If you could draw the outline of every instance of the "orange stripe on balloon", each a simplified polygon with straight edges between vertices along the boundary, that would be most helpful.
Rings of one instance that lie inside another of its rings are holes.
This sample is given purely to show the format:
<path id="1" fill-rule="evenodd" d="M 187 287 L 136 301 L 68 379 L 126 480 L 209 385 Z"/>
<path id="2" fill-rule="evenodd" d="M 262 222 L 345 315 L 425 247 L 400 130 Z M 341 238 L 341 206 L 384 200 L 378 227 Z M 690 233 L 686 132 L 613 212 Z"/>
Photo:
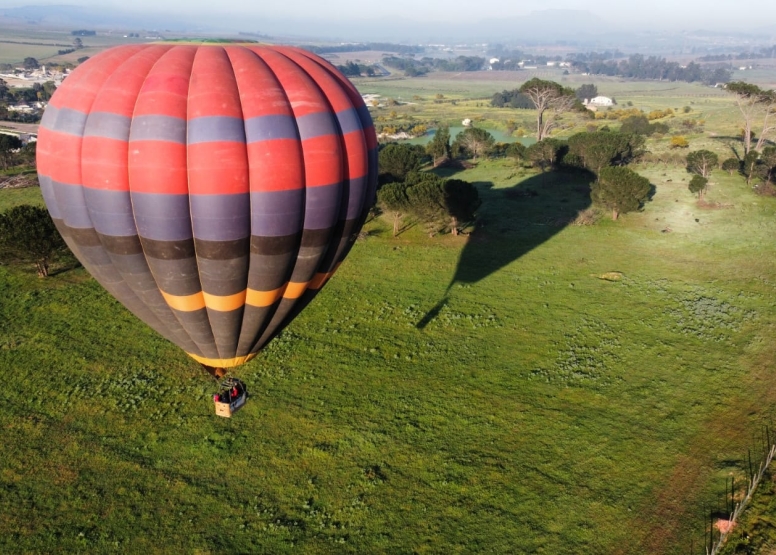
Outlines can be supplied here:
<path id="1" fill-rule="evenodd" d="M 270 291 L 261 291 L 250 289 L 248 289 L 245 301 L 245 304 L 256 307 L 266 307 L 270 306 L 283 296 L 286 286 Z"/>
<path id="2" fill-rule="evenodd" d="M 308 287 L 309 282 L 289 282 L 283 294 L 283 298 L 288 299 L 297 299 L 301 297 Z"/>
<path id="3" fill-rule="evenodd" d="M 184 296 L 179 296 L 171 295 L 162 291 L 162 295 L 170 308 L 183 312 L 191 312 L 199 310 L 206 307 L 203 292 L 199 292 L 192 295 Z"/>
<path id="4" fill-rule="evenodd" d="M 205 306 L 209 309 L 224 312 L 236 310 L 243 307 L 246 301 L 246 291 L 243 291 L 236 294 L 225 296 L 221 296 L 203 293 Z"/>

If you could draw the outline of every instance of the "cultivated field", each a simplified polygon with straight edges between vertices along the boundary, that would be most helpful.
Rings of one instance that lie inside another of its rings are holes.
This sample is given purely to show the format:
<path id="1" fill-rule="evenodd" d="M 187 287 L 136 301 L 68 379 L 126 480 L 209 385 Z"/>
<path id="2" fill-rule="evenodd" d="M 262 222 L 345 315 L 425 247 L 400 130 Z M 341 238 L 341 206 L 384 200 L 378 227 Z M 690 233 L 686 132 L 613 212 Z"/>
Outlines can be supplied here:
<path id="1" fill-rule="evenodd" d="M 776 399 L 772 378 L 776 349 L 776 199 L 756 196 L 740 176 L 715 171 L 705 205 L 687 191 L 689 176 L 680 164 L 636 165 L 656 188 L 644 211 L 589 225 L 570 225 L 590 205 L 588 183 L 577 174 L 539 174 L 505 159 L 484 161 L 454 176 L 476 183 L 483 200 L 478 223 L 469 236 L 429 238 L 422 226 L 409 224 L 398 238 L 391 237 L 391 223 L 378 217 L 367 223 L 365 236 L 315 302 L 257 359 L 238 371 L 253 394 L 248 406 L 229 421 L 212 416 L 213 383 L 191 360 L 132 317 L 82 270 L 63 265 L 50 280 L 38 280 L 32 268 L 0 266 L 0 369 L 9 384 L 0 395 L 0 420 L 4 449 L 0 465 L 0 552 L 54 552 L 469 553 L 688 553 L 702 544 L 704 507 L 718 503 L 730 474 L 743 482 L 746 453 L 762 424 L 771 422 Z M 503 82 L 483 73 L 358 82 L 359 89 L 410 102 L 373 111 L 376 118 L 455 123 L 469 116 L 485 127 L 502 128 L 510 118 L 531 130 L 532 111 L 489 108 L 492 93 L 519 86 L 523 73 Z M 720 91 L 696 85 L 595 80 L 600 92 L 645 109 L 691 107 L 669 122 L 673 129 L 684 119 L 705 120 L 703 132 L 688 133 L 691 149 L 710 147 L 727 157 L 739 124 L 732 101 Z M 38 189 L 0 190 L 0 212 L 15 204 L 40 202 Z M 590 120 L 572 117 L 561 135 L 584 129 Z M 668 136 L 647 143 L 652 152 L 667 151 Z"/>

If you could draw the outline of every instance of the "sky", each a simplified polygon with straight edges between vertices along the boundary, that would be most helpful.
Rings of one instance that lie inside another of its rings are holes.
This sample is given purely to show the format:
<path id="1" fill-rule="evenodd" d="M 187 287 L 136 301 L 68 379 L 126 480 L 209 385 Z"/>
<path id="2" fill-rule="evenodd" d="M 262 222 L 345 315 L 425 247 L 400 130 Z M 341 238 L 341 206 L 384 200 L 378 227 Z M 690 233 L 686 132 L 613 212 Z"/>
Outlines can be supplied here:
<path id="1" fill-rule="evenodd" d="M 669 28 L 715 28 L 776 25 L 776 0 L 750 0 L 745 3 L 729 0 L 651 0 L 647 2 L 597 2 L 577 0 L 524 0 L 520 2 L 500 0 L 392 0 L 383 2 L 344 0 L 287 0 L 283 1 L 229 0 L 98 0 L 2 0 L 5 7 L 55 4 L 109 7 L 126 11 L 167 14 L 183 12 L 194 16 L 242 19 L 247 23 L 254 18 L 259 22 L 263 18 L 281 19 L 308 18 L 339 20 L 369 20 L 385 18 L 419 21 L 461 23 L 491 18 L 504 18 L 524 16 L 535 10 L 560 9 L 585 10 L 610 23 L 632 27 L 644 23 Z"/>

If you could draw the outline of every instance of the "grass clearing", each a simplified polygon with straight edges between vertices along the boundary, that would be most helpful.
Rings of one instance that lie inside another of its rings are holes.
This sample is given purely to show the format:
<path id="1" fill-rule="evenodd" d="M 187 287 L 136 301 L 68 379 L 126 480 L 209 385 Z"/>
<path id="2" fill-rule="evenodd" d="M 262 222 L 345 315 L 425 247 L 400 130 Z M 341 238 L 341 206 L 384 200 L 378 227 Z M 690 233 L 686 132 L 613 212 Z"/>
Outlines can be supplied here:
<path id="1" fill-rule="evenodd" d="M 0 267 L 0 368 L 14 385 L 1 392 L 0 419 L 5 448 L 0 468 L 0 551 L 92 551 L 157 549 L 162 544 L 184 551 L 341 553 L 345 552 L 684 553 L 700 538 L 701 503 L 715 498 L 750 443 L 750 431 L 770 416 L 776 393 L 762 383 L 772 367 L 776 299 L 776 199 L 755 197 L 739 177 L 715 172 L 707 200 L 732 206 L 714 210 L 698 207 L 681 168 L 638 168 L 657 188 L 645 211 L 591 226 L 566 225 L 589 204 L 585 180 L 572 174 L 535 174 L 506 160 L 484 161 L 456 176 L 476 183 L 483 198 L 480 227 L 467 237 L 428 237 L 421 226 L 411 226 L 394 240 L 389 221 L 373 220 L 346 263 L 314 303 L 258 358 L 240 371 L 253 396 L 248 405 L 231 421 L 212 416 L 212 382 L 186 357 L 133 318 L 80 269 L 39 281 L 31 269 Z M 0 204 L 10 205 L 40 190 L 0 191 Z M 619 280 L 600 279 L 615 272 Z"/>

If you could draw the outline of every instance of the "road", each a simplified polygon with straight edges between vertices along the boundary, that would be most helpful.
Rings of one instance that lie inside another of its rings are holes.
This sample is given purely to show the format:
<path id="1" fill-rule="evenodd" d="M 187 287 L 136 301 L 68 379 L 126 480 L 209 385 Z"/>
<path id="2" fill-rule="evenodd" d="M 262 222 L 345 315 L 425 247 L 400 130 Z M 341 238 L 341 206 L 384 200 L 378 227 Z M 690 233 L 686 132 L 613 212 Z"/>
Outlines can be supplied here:
<path id="1" fill-rule="evenodd" d="M 6 121 L 0 121 L 0 130 L 9 130 L 22 133 L 26 133 L 37 134 L 39 125 L 40 124 L 22 123 Z"/>

